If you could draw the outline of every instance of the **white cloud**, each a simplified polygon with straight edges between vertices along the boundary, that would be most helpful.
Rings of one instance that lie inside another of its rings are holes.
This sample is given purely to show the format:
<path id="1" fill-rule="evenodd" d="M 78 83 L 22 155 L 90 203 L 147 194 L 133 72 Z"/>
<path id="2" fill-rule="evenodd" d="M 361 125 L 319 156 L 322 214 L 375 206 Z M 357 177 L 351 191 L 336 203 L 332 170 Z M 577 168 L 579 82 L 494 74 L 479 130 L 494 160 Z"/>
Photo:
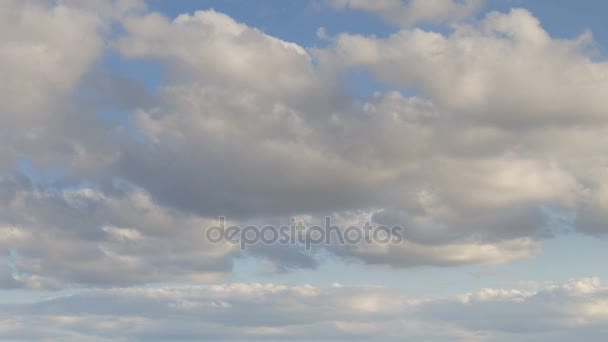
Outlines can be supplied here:
<path id="1" fill-rule="evenodd" d="M 167 61 L 173 72 L 186 79 L 218 85 L 225 85 L 238 88 L 254 88 L 268 96 L 281 98 L 310 87 L 314 77 L 310 57 L 306 51 L 297 44 L 281 40 L 237 22 L 225 14 L 210 10 L 180 15 L 171 21 L 162 15 L 154 13 L 140 17 L 130 17 L 125 20 L 124 25 L 128 35 L 117 42 L 117 48 L 128 58 L 156 58 Z"/>
<path id="2" fill-rule="evenodd" d="M 97 17 L 90 13 L 59 5 L 48 7 L 41 3 L 14 1 L 10 0 L 3 3 L 0 8 L 1 24 L 0 30 L 3 43 L 0 49 L 0 71 L 4 77 L 0 89 L 0 100 L 4 120 L 20 121 L 24 124 L 39 124 L 41 120 L 48 119 L 69 95 L 80 78 L 88 69 L 90 65 L 99 55 L 103 47 L 103 43 L 98 31 L 102 28 L 103 22 Z"/>
<path id="3" fill-rule="evenodd" d="M 402 30 L 385 38 L 378 38 L 347 34 L 338 34 L 334 48 L 318 52 L 319 58 L 332 67 L 345 68 L 363 66 L 370 69 L 379 80 L 400 87 L 410 87 L 430 98 L 444 109 L 457 113 L 460 119 L 503 126 L 514 126 L 518 129 L 535 128 L 541 125 L 579 124 L 605 122 L 606 103 L 603 99 L 608 82 L 608 65 L 604 62 L 595 62 L 585 51 L 592 42 L 591 32 L 586 32 L 574 40 L 553 39 L 542 27 L 538 19 L 525 9 L 514 9 L 507 13 L 492 12 L 476 24 L 456 26 L 454 31 L 446 35 L 417 28 Z"/>
<path id="4" fill-rule="evenodd" d="M 545 285 L 535 289 L 483 289 L 476 292 L 442 298 L 422 298 L 408 297 L 398 291 L 380 286 L 363 286 L 355 287 L 336 285 L 326 288 L 307 285 L 291 286 L 272 284 L 228 284 L 150 288 L 121 288 L 102 290 L 89 290 L 30 303 L 3 306 L 0 315 L 0 338 L 12 339 L 16 336 L 36 341 L 43 337 L 65 340 L 94 341 L 98 339 L 158 340 L 173 341 L 194 339 L 293 340 L 327 339 L 332 340 L 359 338 L 379 340 L 486 341 L 539 341 L 544 339 L 566 341 L 578 334 L 594 339 L 604 334 L 608 316 L 603 306 L 608 293 L 597 278 L 583 278 L 560 284 Z"/>
<path id="5" fill-rule="evenodd" d="M 182 215 L 162 207 L 153 202 L 147 193 L 137 189 L 128 190 L 121 194 L 107 195 L 96 190 L 84 188 L 76 190 L 55 191 L 21 186 L 10 180 L 2 180 L 0 195 L 3 200 L 0 215 L 3 221 L 13 222 L 13 226 L 0 227 L 0 252 L 3 262 L 8 266 L 3 273 L 6 281 L 0 281 L 0 287 L 55 288 L 73 284 L 107 286 L 165 281 L 169 279 L 185 281 L 204 281 L 220 277 L 231 270 L 236 246 L 228 244 L 212 244 L 205 239 L 205 230 L 215 222 L 199 217 Z"/>
<path id="6" fill-rule="evenodd" d="M 119 167 L 124 177 L 150 191 L 159 203 L 203 215 L 244 217 L 329 213 L 376 207 L 407 213 L 408 218 L 390 224 L 406 224 L 413 241 L 389 252 L 348 249 L 338 251 L 371 262 L 407 266 L 426 264 L 497 263 L 535 256 L 539 249 L 536 232 L 544 229 L 542 213 L 528 204 L 573 203 L 578 184 L 569 175 L 549 162 L 501 153 L 491 158 L 464 157 L 451 150 L 464 143 L 462 151 L 502 132 L 476 132 L 476 128 L 459 126 L 431 102 L 420 98 L 404 98 L 397 93 L 379 94 L 360 108 L 345 100 L 340 90 L 318 92 L 336 86 L 337 78 L 314 67 L 308 53 L 300 47 L 280 41 L 236 22 L 224 15 L 210 11 L 177 17 L 173 22 L 157 14 L 128 19 L 126 26 L 129 34 L 117 43 L 119 50 L 129 58 L 161 59 L 169 69 L 168 80 L 159 91 L 160 107 L 137 114 L 135 123 L 149 142 L 124 149 Z M 439 230 L 448 233 L 434 241 L 416 241 L 418 233 L 430 225 L 443 226 Z M 423 191 L 434 195 L 437 203 L 420 203 L 419 196 Z M 472 136 L 469 142 L 461 142 L 460 130 Z M 281 69 L 280 78 L 270 70 Z M 452 174 L 459 172 L 464 176 L 455 179 Z"/>
<path id="7" fill-rule="evenodd" d="M 396 25 L 403 26 L 412 26 L 420 22 L 437 23 L 451 22 L 467 18 L 479 10 L 484 5 L 484 0 L 466 0 L 462 1 L 454 0 L 410 0 L 406 1 L 398 0 L 328 0 L 329 4 L 338 9 L 342 9 L 349 8 L 355 10 L 366 11 L 377 15 L 389 22 Z"/>
<path id="8" fill-rule="evenodd" d="M 233 259 L 245 256 L 233 245 L 208 243 L 203 232 L 221 215 L 240 223 L 282 221 L 295 214 L 313 223 L 328 214 L 344 227 L 365 222 L 403 226 L 404 240 L 400 245 L 323 246 L 308 254 L 293 246 L 254 246 L 246 256 L 261 258 L 277 271 L 318 266 L 317 252 L 360 262 L 403 267 L 506 263 L 540 255 L 543 239 L 556 234 L 555 216 L 574 216 L 567 228 L 598 235 L 607 233 L 608 188 L 606 184 L 608 66 L 586 52 L 592 41 L 590 32 L 572 40 L 555 40 L 527 10 L 489 14 L 479 22 L 455 24 L 449 34 L 407 28 L 385 38 L 338 34 L 325 49 L 310 49 L 276 38 L 215 11 L 199 11 L 172 19 L 147 11 L 139 1 L 89 2 L 6 2 L 0 4 L 0 74 L 4 75 L 0 88 L 0 256 L 0 289 L 54 290 L 71 287 L 72 295 L 57 291 L 52 299 L 0 305 L 0 339 L 65 340 L 340 339 L 484 341 L 601 339 L 606 335 L 608 292 L 595 277 L 531 288 L 487 289 L 444 298 L 416 298 L 383 286 L 336 286 L 328 287 L 246 284 L 209 284 L 232 271 Z M 349 1 L 336 1 L 337 6 L 373 12 L 405 28 L 419 22 L 451 23 L 470 16 L 478 7 L 478 1 Z M 166 77 L 152 93 L 135 80 L 127 81 L 94 63 L 106 53 L 117 53 L 134 63 L 156 61 Z M 396 91 L 378 92 L 364 100 L 350 98 L 341 76 L 359 67 L 370 71 L 377 80 L 393 88 L 414 90 L 417 95 L 407 97 Z M 14 170 L 16 157 L 33 163 L 35 168 L 67 174 L 56 182 L 37 184 Z M 119 124 L 107 124 L 99 107 L 89 106 L 79 91 L 93 93 L 104 106 L 128 112 Z M 205 285 L 155 287 L 146 285 L 158 283 L 209 283 Z M 110 32 L 113 25 L 124 25 L 124 31 Z"/>
<path id="9" fill-rule="evenodd" d="M 4 123 L 0 159 L 9 166 L 18 155 L 44 169 L 49 165 L 67 173 L 65 183 L 80 190 L 63 191 L 63 182 L 55 188 L 34 187 L 25 180 L 3 182 L 0 198 L 8 209 L 0 210 L 0 225 L 17 229 L 24 235 L 0 235 L 0 246 L 5 252 L 18 251 L 18 259 L 4 258 L 11 267 L 6 283 L 30 286 L 23 279 L 38 277 L 62 284 L 108 285 L 198 279 L 229 272 L 235 251 L 205 244 L 202 233 L 210 217 L 225 216 L 242 222 L 286 219 L 290 215 L 347 216 L 359 213 L 378 223 L 404 226 L 405 240 L 401 246 L 348 247 L 330 246 L 325 249 L 345 258 L 400 267 L 499 263 L 537 256 L 543 239 L 553 234 L 552 213 L 575 214 L 577 230 L 604 234 L 606 141 L 605 102 L 607 64 L 594 61 L 585 51 L 590 34 L 571 40 L 553 39 L 527 10 L 489 14 L 478 23 L 456 25 L 449 35 L 409 28 L 384 38 L 340 34 L 326 49 L 309 49 L 271 36 L 212 10 L 180 15 L 172 20 L 158 13 L 144 13 L 139 3 L 43 4 L 8 2 L 0 8 L 14 32 L 0 49 L 0 68 L 7 68 L 7 80 L 1 93 Z M 155 60 L 166 76 L 159 88 L 148 94 L 143 85 L 119 81 L 117 75 L 105 75 L 92 65 L 109 48 L 135 63 Z M 393 90 L 359 101 L 349 97 L 340 77 L 354 68 L 367 68 L 379 81 L 396 88 L 411 87 L 419 95 L 407 97 Z M 122 96 L 102 99 L 129 112 L 129 124 L 105 125 L 98 107 L 86 107 L 75 99 L 74 90 L 89 90 L 82 81 L 95 89 L 111 89 Z M 280 269 L 316 266 L 315 258 L 296 249 L 271 247 L 259 248 L 254 252 Z M 449 2 L 416 16 L 420 19 L 441 19 L 445 8 L 472 4 Z M 104 31 L 117 21 L 125 27 L 110 43 Z M 127 192 L 114 186 L 116 182 L 130 183 Z M 351 2 L 350 6 L 368 7 L 372 3 Z M 385 9 L 397 3 L 382 2 L 375 5 Z M 81 181 L 94 183 L 83 191 Z M 405 6 L 424 6 L 417 1 Z"/>
<path id="10" fill-rule="evenodd" d="M 72 1 L 22 1 L 6 0 L 0 6 L 0 38 L 3 42 L 0 48 L 0 73 L 2 77 L 0 84 L 0 110 L 2 117 L 0 157 L 0 167 L 9 171 L 18 159 L 26 160 L 43 168 L 70 168 L 66 173 L 76 172 L 80 169 L 92 170 L 114 158 L 108 149 L 111 142 L 107 141 L 106 123 L 102 122 L 93 108 L 82 107 L 74 98 L 76 93 L 82 90 L 81 81 L 88 74 L 105 51 L 105 36 L 111 32 L 111 20 L 95 10 L 93 2 L 86 6 L 73 6 Z M 108 9 L 118 5 L 119 1 L 104 3 Z"/>

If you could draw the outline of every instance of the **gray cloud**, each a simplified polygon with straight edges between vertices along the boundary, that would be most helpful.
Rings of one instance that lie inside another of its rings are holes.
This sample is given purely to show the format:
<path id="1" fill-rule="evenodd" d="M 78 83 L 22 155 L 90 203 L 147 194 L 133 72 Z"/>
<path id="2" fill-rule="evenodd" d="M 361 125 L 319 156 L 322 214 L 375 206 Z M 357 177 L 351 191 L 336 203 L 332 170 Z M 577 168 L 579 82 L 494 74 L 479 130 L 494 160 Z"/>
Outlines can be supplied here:
<path id="1" fill-rule="evenodd" d="M 0 251 L 6 264 L 10 265 L 0 286 L 6 287 L 52 288 L 72 284 L 105 286 L 161 282 L 168 279 L 193 281 L 213 279 L 231 270 L 232 260 L 236 253 L 235 247 L 227 244 L 213 245 L 205 240 L 204 229 L 214 223 L 207 219 L 179 214 L 154 203 L 146 193 L 136 190 L 129 190 L 120 195 L 110 196 L 89 188 L 62 190 L 20 186 L 16 181 L 7 179 L 1 182 L 2 208 L 0 212 L 3 222 L 0 228 Z"/>

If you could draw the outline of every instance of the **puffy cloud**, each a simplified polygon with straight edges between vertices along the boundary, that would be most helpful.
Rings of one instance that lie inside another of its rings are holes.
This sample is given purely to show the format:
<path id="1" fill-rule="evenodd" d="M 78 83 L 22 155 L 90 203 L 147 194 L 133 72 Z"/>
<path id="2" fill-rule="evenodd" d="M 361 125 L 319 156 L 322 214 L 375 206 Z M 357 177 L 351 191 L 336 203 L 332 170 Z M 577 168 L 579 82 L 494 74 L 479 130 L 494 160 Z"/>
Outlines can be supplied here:
<path id="1" fill-rule="evenodd" d="M 17 121 L 23 124 L 38 124 L 42 121 L 48 122 L 53 116 L 54 112 L 70 94 L 81 76 L 86 72 L 93 61 L 100 54 L 103 43 L 98 31 L 104 24 L 97 16 L 62 5 L 48 6 L 41 2 L 10 1 L 3 2 L 0 8 L 2 40 L 4 42 L 0 48 L 0 71 L 4 77 L 0 91 L 0 101 L 4 119 L 12 123 Z"/>
<path id="2" fill-rule="evenodd" d="M 191 16 L 183 15 L 170 22 L 157 14 L 131 19 L 124 24 L 129 34 L 116 44 L 125 56 L 135 58 L 161 59 L 169 69 L 168 79 L 158 93 L 161 105 L 154 109 L 138 113 L 135 119 L 136 127 L 150 143 L 126 146 L 119 168 L 126 178 L 147 188 L 165 204 L 213 216 L 226 215 L 253 216 L 292 214 L 352 207 L 352 203 L 363 200 L 366 192 L 360 187 L 368 187 L 385 177 L 379 169 L 378 175 L 372 175 L 374 166 L 360 168 L 317 139 L 326 140 L 328 113 L 344 101 L 334 82 L 316 71 L 307 52 L 296 44 L 284 42 L 241 24 L 220 13 L 200 11 Z"/>
<path id="3" fill-rule="evenodd" d="M 58 166 L 72 177 L 67 184 L 85 180 L 94 185 L 67 188 L 61 183 L 49 189 L 18 181 L 3 182 L 0 197 L 8 209 L 0 211 L 1 241 L 8 266 L 0 282 L 5 287 L 53 287 L 59 284 L 113 285 L 208 278 L 229 271 L 232 258 L 239 255 L 233 248 L 205 244 L 203 230 L 215 216 L 227 216 L 241 222 L 280 220 L 292 215 L 331 216 L 405 227 L 404 243 L 396 246 L 329 246 L 323 248 L 342 257 L 399 267 L 497 263 L 533 257 L 541 251 L 541 240 L 554 234 L 554 215 L 575 213 L 577 229 L 598 234 L 604 232 L 605 139 L 605 63 L 596 62 L 584 51 L 590 35 L 574 40 L 553 40 L 527 10 L 513 10 L 509 14 L 491 13 L 478 23 L 458 26 L 446 35 L 419 29 L 402 30 L 384 39 L 342 34 L 326 49 L 309 49 L 276 38 L 215 11 L 200 11 L 170 19 L 158 13 L 139 13 L 142 4 L 126 2 L 79 4 L 70 2 L 38 4 L 7 2 L 0 11 L 11 20 L 16 12 L 22 19 L 11 24 L 14 34 L 0 50 L 0 68 L 8 68 L 2 104 L 7 129 L 1 133 L 0 160 L 8 164 L 17 156 L 45 165 Z M 149 94 L 143 85 L 95 69 L 91 65 L 105 50 L 108 26 L 117 19 L 125 28 L 106 45 L 127 59 L 158 62 L 166 77 L 158 89 Z M 371 70 L 375 78 L 396 88 L 412 87 L 419 95 L 406 97 L 397 92 L 377 93 L 362 102 L 351 98 L 340 84 L 342 73 L 361 67 Z M 280 270 L 296 267 L 315 267 L 318 261 L 293 247 L 259 245 L 251 253 L 266 259 Z M 99 96 L 95 100 L 130 112 L 129 124 L 105 125 L 99 108 L 84 108 L 74 95 L 75 89 Z M 415 20 L 443 20 L 441 7 L 472 6 L 473 2 L 422 3 L 414 1 L 406 9 L 420 8 Z M 44 61 L 31 73 L 32 55 Z M 380 2 L 373 6 L 386 10 L 397 3 Z M 349 7 L 368 7 L 371 3 L 350 1 Z M 126 190 L 115 187 L 116 181 L 130 183 Z"/>
<path id="4" fill-rule="evenodd" d="M 65 340 L 91 341 L 109 339 L 150 340 L 172 341 L 210 339 L 282 340 L 339 339 L 361 338 L 378 340 L 487 341 L 507 341 L 515 339 L 526 341 L 558 340 L 567 341 L 577 334 L 590 338 L 597 338 L 606 333 L 605 327 L 608 317 L 605 307 L 608 293 L 597 278 L 582 278 L 559 284 L 553 284 L 527 289 L 486 289 L 466 294 L 442 298 L 422 298 L 409 297 L 398 291 L 380 286 L 366 286 L 350 287 L 336 284 L 327 288 L 307 285 L 291 286 L 272 284 L 228 284 L 150 288 L 123 288 L 81 291 L 72 295 L 62 295 L 46 300 L 2 306 L 0 317 L 0 338 L 10 339 L 17 337 L 39 340 L 43 337 Z"/>
<path id="5" fill-rule="evenodd" d="M 603 98 L 608 82 L 608 65 L 604 62 L 595 62 L 585 49 L 592 43 L 591 32 L 586 32 L 574 40 L 553 39 L 542 27 L 538 19 L 524 9 L 514 9 L 507 13 L 492 12 L 479 22 L 471 25 L 457 25 L 454 31 L 446 35 L 419 29 L 402 30 L 385 38 L 366 37 L 358 35 L 343 34 L 337 35 L 335 45 L 330 52 L 324 51 L 319 53 L 319 58 L 338 67 L 365 66 L 380 80 L 399 87 L 410 87 L 427 96 L 443 108 L 458 114 L 461 119 L 504 126 L 510 125 L 520 129 L 536 128 L 540 125 L 579 124 L 605 122 L 606 104 Z"/>
<path id="6" fill-rule="evenodd" d="M 155 13 L 139 17 L 130 17 L 123 22 L 128 34 L 117 42 L 117 47 L 124 56 L 131 58 L 152 58 L 167 61 L 171 69 L 171 78 L 179 76 L 181 80 L 188 79 L 218 85 L 253 88 L 269 96 L 280 98 L 302 91 L 309 91 L 315 77 L 313 73 L 310 56 L 305 49 L 294 43 L 284 41 L 237 22 L 225 14 L 210 10 L 180 15 L 171 21 L 162 15 Z"/>
<path id="7" fill-rule="evenodd" d="M 102 18 L 106 20 L 121 20 L 132 14 L 141 13 L 147 9 L 147 5 L 144 0 L 94 0 L 85 2 L 74 0 L 61 0 L 58 2 L 62 5 L 94 13 Z"/>
<path id="8" fill-rule="evenodd" d="M 168 69 L 167 80 L 158 92 L 159 106 L 138 113 L 134 123 L 147 141 L 124 148 L 118 167 L 121 176 L 148 190 L 161 204 L 205 216 L 231 215 L 242 219 L 307 214 L 344 214 L 381 209 L 381 213 L 370 218 L 376 222 L 403 225 L 407 234 L 404 245 L 388 248 L 329 248 L 342 256 L 399 266 L 505 262 L 535 256 L 540 250 L 538 239 L 553 235 L 552 218 L 554 211 L 575 211 L 593 188 L 589 182 L 598 178 L 588 171 L 602 149 L 592 146 L 605 128 L 583 128 L 573 123 L 601 120 L 600 84 L 595 83 L 584 98 L 573 102 L 560 92 L 575 93 L 579 86 L 601 74 L 604 64 L 594 62 L 581 51 L 581 41 L 554 41 L 526 10 L 515 10 L 508 14 L 490 13 L 480 24 L 458 26 L 450 36 L 419 30 L 404 30 L 386 39 L 341 34 L 336 38 L 335 45 L 323 50 L 313 50 L 314 59 L 304 48 L 278 40 L 211 10 L 178 17 L 171 21 L 158 14 L 129 18 L 126 23 L 127 34 L 115 46 L 128 58 L 160 60 Z M 338 86 L 339 71 L 361 66 L 370 68 L 379 79 L 397 86 L 412 85 L 422 95 L 406 98 L 396 92 L 378 93 L 361 105 L 348 98 Z M 577 148 L 550 141 L 559 134 L 581 136 L 580 145 L 590 149 L 583 161 Z M 469 73 L 487 81 L 473 88 L 449 82 L 470 78 Z M 530 94 L 538 90 L 567 102 L 541 101 Z M 558 85 L 559 70 L 573 70 L 571 82 Z M 514 130 L 515 124 L 540 127 L 536 130 Z M 540 84 L 532 86 L 526 75 L 535 75 Z M 575 117 L 567 106 L 585 113 Z M 433 70 L 448 69 L 438 77 Z M 547 68 L 536 67 L 547 60 Z"/>
<path id="9" fill-rule="evenodd" d="M 328 69 L 368 68 L 378 80 L 397 87 L 411 89 L 430 99 L 437 110 L 436 114 L 416 121 L 419 135 L 408 132 L 411 141 L 401 143 L 405 152 L 412 144 L 421 151 L 415 162 L 424 177 L 410 181 L 432 196 L 434 210 L 433 221 L 447 213 L 465 213 L 470 217 L 473 208 L 506 213 L 518 208 L 524 212 L 555 210 L 577 214 L 577 229 L 602 234 L 602 183 L 605 178 L 604 138 L 606 129 L 604 92 L 608 89 L 607 63 L 595 60 L 588 50 L 592 43 L 591 32 L 586 32 L 574 40 L 553 39 L 541 26 L 538 20 L 524 9 L 515 9 L 506 14 L 492 12 L 477 24 L 456 26 L 450 34 L 441 34 L 420 29 L 402 30 L 386 38 L 366 37 L 358 35 L 342 34 L 336 37 L 334 46 L 314 53 Z M 371 102 L 367 108 L 375 113 L 386 109 L 398 114 L 400 96 L 387 96 L 384 100 Z M 406 208 L 407 222 L 420 215 Z M 447 224 L 441 233 L 454 232 L 454 224 Z M 528 231 L 529 224 L 513 222 L 512 228 L 518 225 Z"/>
<path id="10" fill-rule="evenodd" d="M 2 118 L 0 157 L 0 167 L 10 169 L 17 159 L 25 159 L 43 168 L 64 168 L 67 174 L 80 169 L 92 170 L 111 161 L 113 157 L 107 137 L 108 124 L 101 120 L 94 108 L 81 106 L 76 99 L 78 91 L 82 91 L 81 82 L 103 54 L 105 47 L 105 38 L 111 31 L 112 20 L 96 9 L 92 2 L 87 6 L 76 6 L 72 1 L 18 1 L 8 0 L 0 4 L 0 38 L 4 42 L 0 48 L 0 72 L 2 76 L 0 87 L 0 110 Z M 120 5 L 123 1 L 110 1 L 102 5 L 110 9 Z"/>
<path id="11" fill-rule="evenodd" d="M 170 279 L 176 280 L 199 281 L 213 279 L 231 270 L 232 258 L 236 255 L 235 246 L 227 244 L 212 244 L 205 239 L 205 229 L 214 223 L 208 219 L 180 214 L 159 206 L 143 191 L 134 189 L 112 195 L 105 194 L 90 188 L 64 189 L 44 189 L 5 178 L 0 184 L 0 195 L 2 207 L 0 214 L 1 221 L 9 223 L 0 227 L 0 255 L 7 266 L 0 281 L 0 286 L 6 288 L 22 287 L 51 289 L 73 284 L 106 286 L 160 282 Z"/>
<path id="12" fill-rule="evenodd" d="M 411 0 L 407 1 L 397 0 L 382 0 L 378 1 L 368 0 L 329 0 L 328 2 L 334 7 L 338 9 L 350 8 L 350 9 L 366 11 L 377 15 L 391 23 L 401 26 L 412 26 L 420 22 L 435 23 L 452 22 L 466 18 L 473 14 L 481 8 L 484 2 L 483 0 L 466 0 L 462 1 L 454 0 Z"/>

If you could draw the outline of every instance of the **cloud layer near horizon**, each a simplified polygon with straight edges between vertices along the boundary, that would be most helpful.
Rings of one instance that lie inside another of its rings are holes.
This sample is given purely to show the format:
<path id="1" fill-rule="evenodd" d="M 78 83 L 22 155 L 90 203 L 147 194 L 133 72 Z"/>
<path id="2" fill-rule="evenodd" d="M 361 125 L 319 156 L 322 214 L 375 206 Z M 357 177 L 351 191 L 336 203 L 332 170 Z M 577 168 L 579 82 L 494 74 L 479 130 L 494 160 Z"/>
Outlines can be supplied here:
<path id="1" fill-rule="evenodd" d="M 392 289 L 380 286 L 349 287 L 336 284 L 325 289 L 308 285 L 290 286 L 271 284 L 228 284 L 150 288 L 134 288 L 91 290 L 28 303 L 0 305 L 0 339 L 9 339 L 79 341 L 128 340 L 132 341 L 242 340 L 341 340 L 364 339 L 406 341 L 570 341 L 574 338 L 597 340 L 606 334 L 608 292 L 598 278 L 582 278 L 559 284 L 533 284 L 521 289 L 483 289 L 477 292 L 442 298 L 412 298 Z"/>

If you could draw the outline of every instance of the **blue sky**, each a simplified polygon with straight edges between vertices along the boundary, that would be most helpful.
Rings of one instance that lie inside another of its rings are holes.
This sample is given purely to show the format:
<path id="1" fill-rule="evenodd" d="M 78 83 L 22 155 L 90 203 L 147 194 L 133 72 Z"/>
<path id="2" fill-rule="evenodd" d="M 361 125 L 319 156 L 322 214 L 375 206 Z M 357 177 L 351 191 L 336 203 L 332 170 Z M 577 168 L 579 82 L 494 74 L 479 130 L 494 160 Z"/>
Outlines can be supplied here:
<path id="1" fill-rule="evenodd" d="M 0 72 L 5 80 L 0 88 L 0 341 L 213 340 L 332 340 L 349 339 L 454 341 L 569 341 L 576 335 L 599 341 L 607 336 L 608 306 L 606 235 L 608 231 L 607 143 L 608 43 L 604 1 L 436 0 L 162 1 L 158 0 L 48 1 L 8 1 L 0 7 Z M 329 217 L 343 230 L 350 225 L 399 226 L 404 234 L 396 244 L 322 244 L 307 251 L 301 245 L 257 244 L 244 251 L 226 241 L 212 242 L 204 234 L 220 217 L 237 226 L 284 225 L 292 218 L 312 227 Z"/>

